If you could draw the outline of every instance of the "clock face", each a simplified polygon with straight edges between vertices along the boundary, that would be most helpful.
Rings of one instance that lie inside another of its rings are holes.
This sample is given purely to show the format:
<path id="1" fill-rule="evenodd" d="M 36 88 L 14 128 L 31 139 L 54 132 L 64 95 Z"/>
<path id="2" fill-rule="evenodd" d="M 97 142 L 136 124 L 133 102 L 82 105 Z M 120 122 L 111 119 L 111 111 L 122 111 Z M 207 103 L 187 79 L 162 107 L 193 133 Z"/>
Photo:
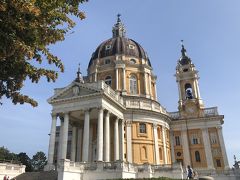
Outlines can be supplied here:
<path id="1" fill-rule="evenodd" d="M 186 110 L 187 113 L 192 114 L 196 111 L 196 108 L 193 106 L 189 106 L 191 107 L 187 107 Z"/>

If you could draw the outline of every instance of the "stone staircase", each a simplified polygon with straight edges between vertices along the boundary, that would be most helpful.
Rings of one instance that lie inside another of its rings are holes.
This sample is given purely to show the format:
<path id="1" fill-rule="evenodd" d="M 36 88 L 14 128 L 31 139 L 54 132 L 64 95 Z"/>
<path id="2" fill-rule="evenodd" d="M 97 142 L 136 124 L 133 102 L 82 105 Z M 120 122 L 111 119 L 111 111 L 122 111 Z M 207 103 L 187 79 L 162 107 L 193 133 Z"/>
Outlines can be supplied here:
<path id="1" fill-rule="evenodd" d="M 44 171 L 42 172 L 27 172 L 20 175 L 16 177 L 16 180 L 57 180 L 57 171 Z"/>

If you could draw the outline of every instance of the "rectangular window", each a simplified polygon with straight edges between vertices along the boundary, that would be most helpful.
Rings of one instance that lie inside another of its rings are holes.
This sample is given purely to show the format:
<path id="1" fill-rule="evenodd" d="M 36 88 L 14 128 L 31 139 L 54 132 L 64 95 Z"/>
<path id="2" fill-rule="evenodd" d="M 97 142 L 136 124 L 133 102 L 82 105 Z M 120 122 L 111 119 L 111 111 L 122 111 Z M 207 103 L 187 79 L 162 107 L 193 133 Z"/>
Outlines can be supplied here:
<path id="1" fill-rule="evenodd" d="M 175 136 L 175 144 L 176 146 L 180 146 L 181 145 L 180 142 L 180 137 L 179 136 Z"/>
<path id="2" fill-rule="evenodd" d="M 191 137 L 192 141 L 192 144 L 200 144 L 200 139 L 198 135 L 199 134 L 192 134 L 192 139 Z"/>
<path id="3" fill-rule="evenodd" d="M 139 126 L 139 132 L 142 133 L 146 133 L 146 124 L 144 123 L 140 123 Z"/>
<path id="4" fill-rule="evenodd" d="M 216 163 L 217 167 L 221 167 L 221 160 L 220 159 L 216 159 Z"/>
<path id="5" fill-rule="evenodd" d="M 210 135 L 210 140 L 211 144 L 217 144 L 217 136 L 216 132 L 211 132 Z"/>

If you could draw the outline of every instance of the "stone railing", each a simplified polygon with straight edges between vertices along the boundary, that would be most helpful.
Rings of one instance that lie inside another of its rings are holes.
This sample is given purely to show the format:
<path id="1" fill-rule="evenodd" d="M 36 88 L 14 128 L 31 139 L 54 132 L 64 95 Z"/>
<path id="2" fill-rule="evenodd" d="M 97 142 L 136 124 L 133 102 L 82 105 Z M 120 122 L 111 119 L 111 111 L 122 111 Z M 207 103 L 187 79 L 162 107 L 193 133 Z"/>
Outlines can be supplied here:
<path id="1" fill-rule="evenodd" d="M 180 114 L 178 110 L 177 112 L 169 112 L 170 117 L 173 119 L 179 119 L 180 118 Z"/>
<path id="2" fill-rule="evenodd" d="M 107 95 L 115 101 L 121 104 L 122 106 L 123 104 L 123 98 L 109 86 L 103 81 L 97 81 L 99 82 L 91 83 L 87 83 L 86 85 L 90 87 L 92 87 L 96 89 L 103 90 L 106 95 Z"/>
<path id="3" fill-rule="evenodd" d="M 212 107 L 208 108 L 204 108 L 203 110 L 205 118 L 206 117 L 210 116 L 214 116 L 218 115 L 218 112 L 217 107 Z M 175 112 L 169 112 L 170 117 L 173 119 L 180 119 L 180 115 L 179 111 Z"/>
<path id="4" fill-rule="evenodd" d="M 217 107 L 211 107 L 209 108 L 205 108 L 204 111 L 204 115 L 207 116 L 213 116 L 218 115 L 218 112 Z"/>
<path id="5" fill-rule="evenodd" d="M 0 179 L 4 179 L 2 178 L 6 175 L 10 177 L 11 178 L 15 177 L 25 172 L 25 167 L 27 166 L 19 164 L 14 164 L 7 162 L 1 162 L 0 165 Z"/>
<path id="6" fill-rule="evenodd" d="M 158 103 L 157 102 L 150 99 L 142 98 L 129 98 L 125 100 L 126 109 L 127 108 L 131 108 L 140 109 L 149 110 L 157 112 L 160 112 L 164 114 L 168 114 L 165 108 L 164 108 Z"/>

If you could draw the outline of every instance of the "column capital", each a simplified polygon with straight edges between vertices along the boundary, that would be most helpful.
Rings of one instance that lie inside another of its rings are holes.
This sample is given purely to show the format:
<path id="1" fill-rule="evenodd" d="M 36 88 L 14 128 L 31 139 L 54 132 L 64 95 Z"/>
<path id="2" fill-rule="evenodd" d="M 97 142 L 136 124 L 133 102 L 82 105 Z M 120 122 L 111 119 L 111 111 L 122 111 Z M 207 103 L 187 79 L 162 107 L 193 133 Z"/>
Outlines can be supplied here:
<path id="1" fill-rule="evenodd" d="M 157 123 L 153 123 L 153 128 L 157 128 L 158 124 Z"/>
<path id="2" fill-rule="evenodd" d="M 220 125 L 215 128 L 221 130 L 222 130 L 222 126 Z"/>
<path id="3" fill-rule="evenodd" d="M 125 123 L 127 127 L 131 127 L 132 125 L 132 121 L 126 120 Z"/>
<path id="4" fill-rule="evenodd" d="M 58 113 L 54 112 L 52 112 L 51 115 L 53 117 L 58 116 Z"/>

